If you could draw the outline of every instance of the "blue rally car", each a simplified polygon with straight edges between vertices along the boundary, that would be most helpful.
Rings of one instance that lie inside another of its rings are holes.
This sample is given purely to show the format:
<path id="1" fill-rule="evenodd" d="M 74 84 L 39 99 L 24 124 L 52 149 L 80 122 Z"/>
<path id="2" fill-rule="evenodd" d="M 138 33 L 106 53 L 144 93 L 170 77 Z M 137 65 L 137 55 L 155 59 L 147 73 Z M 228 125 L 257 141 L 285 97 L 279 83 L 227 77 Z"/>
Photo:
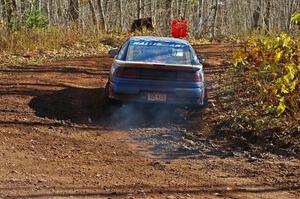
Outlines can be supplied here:
<path id="1" fill-rule="evenodd" d="M 109 80 L 106 86 L 105 93 L 108 100 L 127 101 L 149 103 L 163 103 L 168 104 L 206 106 L 208 99 L 205 85 L 203 69 L 204 55 L 197 55 L 191 45 L 185 40 L 161 37 L 132 37 L 126 41 L 120 49 L 113 49 L 109 51 L 109 55 L 115 59 L 112 65 Z"/>

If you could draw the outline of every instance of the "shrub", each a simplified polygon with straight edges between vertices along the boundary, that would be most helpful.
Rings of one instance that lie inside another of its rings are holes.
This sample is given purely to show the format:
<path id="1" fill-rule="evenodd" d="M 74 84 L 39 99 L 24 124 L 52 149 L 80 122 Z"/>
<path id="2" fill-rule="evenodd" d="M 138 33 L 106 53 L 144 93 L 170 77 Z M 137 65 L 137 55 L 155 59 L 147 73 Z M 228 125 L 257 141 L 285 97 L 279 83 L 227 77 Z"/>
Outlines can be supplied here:
<path id="1" fill-rule="evenodd" d="M 296 24 L 300 25 L 299 22 L 300 24 L 300 13 L 296 13 L 294 14 L 293 14 L 291 18 L 291 22 Z"/>
<path id="2" fill-rule="evenodd" d="M 40 11 L 34 7 L 32 9 L 27 12 L 26 11 L 25 17 L 25 21 L 24 21 L 27 28 L 31 29 L 34 28 L 44 28 L 48 26 L 49 22 L 46 16 Z"/>
<path id="3" fill-rule="evenodd" d="M 31 29 L 38 28 L 44 28 L 48 26 L 49 24 L 49 22 L 46 16 L 39 10 L 34 6 L 31 9 L 25 12 L 24 16 L 16 16 L 11 19 L 10 23 L 11 31 L 13 31 L 13 32 L 21 30 L 23 28 Z"/>
<path id="4" fill-rule="evenodd" d="M 294 38 L 285 34 L 282 34 L 276 38 L 266 38 L 252 39 L 248 41 L 245 48 L 233 54 L 234 65 L 239 66 L 242 70 L 246 70 L 250 71 L 249 84 L 255 85 L 256 87 L 262 94 L 261 98 L 267 106 L 264 106 L 266 111 L 273 110 L 276 115 L 280 116 L 285 113 L 287 114 L 294 115 L 299 111 L 300 93 L 300 42 L 299 38 Z"/>

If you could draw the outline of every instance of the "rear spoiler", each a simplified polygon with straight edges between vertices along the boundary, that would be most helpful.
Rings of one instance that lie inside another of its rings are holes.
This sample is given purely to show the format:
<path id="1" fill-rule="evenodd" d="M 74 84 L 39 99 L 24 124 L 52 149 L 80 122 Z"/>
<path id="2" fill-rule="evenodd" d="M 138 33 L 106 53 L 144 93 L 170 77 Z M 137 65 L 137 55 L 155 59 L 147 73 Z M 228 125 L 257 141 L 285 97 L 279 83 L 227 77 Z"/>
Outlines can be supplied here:
<path id="1" fill-rule="evenodd" d="M 148 68 L 153 69 L 172 70 L 189 71 L 193 71 L 195 72 L 201 70 L 202 66 L 200 65 L 185 65 L 169 64 L 165 64 L 146 62 L 139 62 L 129 61 L 115 60 L 114 63 L 115 66 L 126 67 L 131 67 Z"/>

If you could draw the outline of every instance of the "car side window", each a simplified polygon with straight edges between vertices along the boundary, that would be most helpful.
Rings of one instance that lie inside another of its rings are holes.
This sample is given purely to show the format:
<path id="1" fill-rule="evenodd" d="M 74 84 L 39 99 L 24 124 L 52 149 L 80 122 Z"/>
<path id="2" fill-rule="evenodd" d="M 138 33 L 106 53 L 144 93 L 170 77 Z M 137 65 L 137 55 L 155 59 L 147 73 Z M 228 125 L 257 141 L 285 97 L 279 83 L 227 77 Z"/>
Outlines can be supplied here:
<path id="1" fill-rule="evenodd" d="M 123 60 L 124 62 L 126 57 L 128 46 L 129 40 L 127 40 L 123 46 L 121 48 L 117 57 L 118 60 Z"/>
<path id="2" fill-rule="evenodd" d="M 199 65 L 200 63 L 196 53 L 194 49 L 192 48 L 194 47 L 190 47 L 191 55 L 193 57 L 191 57 L 193 65 Z"/>

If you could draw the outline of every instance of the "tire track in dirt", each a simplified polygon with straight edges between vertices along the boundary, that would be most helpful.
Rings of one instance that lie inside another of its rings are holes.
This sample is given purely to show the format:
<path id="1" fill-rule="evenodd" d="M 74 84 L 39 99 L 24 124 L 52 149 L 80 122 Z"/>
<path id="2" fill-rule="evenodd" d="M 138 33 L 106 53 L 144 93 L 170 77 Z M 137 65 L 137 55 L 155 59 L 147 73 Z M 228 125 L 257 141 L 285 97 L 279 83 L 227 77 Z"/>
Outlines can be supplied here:
<path id="1" fill-rule="evenodd" d="M 102 101 L 103 91 L 110 65 L 112 60 L 106 56 L 101 57 L 79 58 L 33 67 L 13 67 L 0 71 L 0 198 L 66 198 L 70 197 L 105 198 L 242 198 L 299 198 L 299 162 L 286 159 L 255 160 L 250 162 L 242 156 L 229 156 L 215 146 L 213 140 L 209 140 L 204 136 L 208 124 L 201 120 L 201 114 L 192 120 L 199 123 L 199 129 L 195 132 L 188 128 L 191 120 L 185 110 L 172 107 L 150 106 L 141 106 L 109 107 Z M 220 82 L 225 66 L 223 62 L 226 51 L 232 51 L 232 44 L 195 45 L 196 50 L 209 55 L 205 68 L 210 94 L 211 103 L 214 103 L 214 93 L 221 86 Z M 197 142 L 193 141 L 193 135 L 197 134 Z M 128 112 L 133 116 L 128 119 Z"/>

